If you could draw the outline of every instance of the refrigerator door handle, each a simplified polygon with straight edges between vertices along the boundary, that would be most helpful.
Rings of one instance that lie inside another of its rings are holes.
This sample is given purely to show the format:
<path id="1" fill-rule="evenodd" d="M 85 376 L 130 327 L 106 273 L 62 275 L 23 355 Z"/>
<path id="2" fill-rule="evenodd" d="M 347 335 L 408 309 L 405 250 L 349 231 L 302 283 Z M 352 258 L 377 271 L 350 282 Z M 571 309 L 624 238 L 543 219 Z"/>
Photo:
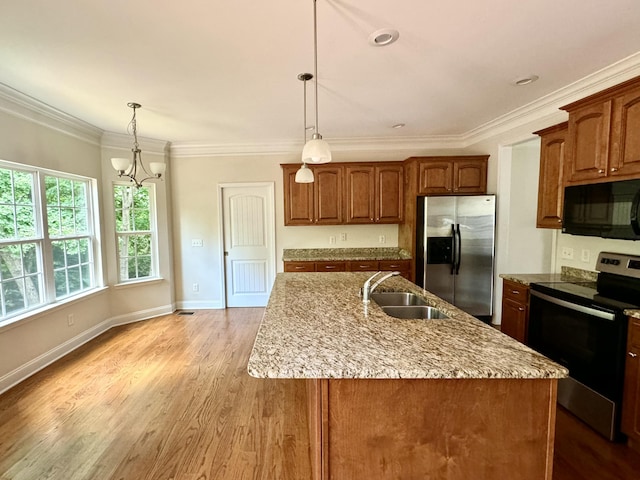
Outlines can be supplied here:
<path id="1" fill-rule="evenodd" d="M 456 224 L 456 236 L 458 244 L 457 248 L 456 269 L 456 275 L 460 274 L 459 273 L 461 262 L 461 241 L 460 224 Z"/>
<path id="2" fill-rule="evenodd" d="M 456 245 L 457 247 L 456 238 L 456 233 L 455 224 L 451 224 L 452 244 L 451 267 L 451 275 L 455 275 L 456 274 L 457 252 Z"/>

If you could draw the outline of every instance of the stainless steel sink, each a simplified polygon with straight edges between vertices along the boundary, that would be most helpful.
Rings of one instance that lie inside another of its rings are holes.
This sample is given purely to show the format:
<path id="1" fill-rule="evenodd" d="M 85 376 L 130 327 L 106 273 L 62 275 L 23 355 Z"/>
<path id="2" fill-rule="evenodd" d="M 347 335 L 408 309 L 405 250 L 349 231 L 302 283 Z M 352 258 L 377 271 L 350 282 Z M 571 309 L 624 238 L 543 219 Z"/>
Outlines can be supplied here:
<path id="1" fill-rule="evenodd" d="M 395 305 L 391 306 L 382 306 L 382 310 L 388 315 L 396 318 L 407 319 L 449 319 L 446 315 L 434 307 L 423 305 Z"/>
<path id="2" fill-rule="evenodd" d="M 388 306 L 409 306 L 426 305 L 426 301 L 419 296 L 410 292 L 375 292 L 371 294 L 371 298 L 381 307 Z"/>

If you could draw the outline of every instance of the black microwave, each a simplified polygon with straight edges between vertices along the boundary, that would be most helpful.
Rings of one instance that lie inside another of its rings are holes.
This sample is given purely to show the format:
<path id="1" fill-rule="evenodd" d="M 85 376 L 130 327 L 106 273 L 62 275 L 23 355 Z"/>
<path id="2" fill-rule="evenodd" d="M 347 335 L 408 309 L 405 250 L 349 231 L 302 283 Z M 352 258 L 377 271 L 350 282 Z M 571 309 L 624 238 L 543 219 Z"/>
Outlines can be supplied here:
<path id="1" fill-rule="evenodd" d="M 640 240 L 639 208 L 640 198 L 640 179 L 629 180 L 565 187 L 564 194 L 563 226 L 561 231 L 574 235 L 595 236 L 605 238 Z"/>

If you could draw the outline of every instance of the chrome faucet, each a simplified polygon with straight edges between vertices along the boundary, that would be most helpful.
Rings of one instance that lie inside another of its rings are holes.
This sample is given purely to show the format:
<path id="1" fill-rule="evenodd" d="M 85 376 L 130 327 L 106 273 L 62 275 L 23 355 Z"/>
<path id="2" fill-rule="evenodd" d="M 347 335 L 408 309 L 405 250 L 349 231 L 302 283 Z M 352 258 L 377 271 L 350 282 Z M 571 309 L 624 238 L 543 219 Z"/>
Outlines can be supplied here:
<path id="1" fill-rule="evenodd" d="M 366 280 L 363 286 L 362 291 L 362 299 L 363 303 L 369 303 L 371 293 L 384 281 L 392 276 L 400 275 L 400 272 L 398 271 L 389 272 L 378 280 L 371 286 L 370 285 L 371 281 L 377 276 L 384 272 L 379 271 L 373 275 Z"/>

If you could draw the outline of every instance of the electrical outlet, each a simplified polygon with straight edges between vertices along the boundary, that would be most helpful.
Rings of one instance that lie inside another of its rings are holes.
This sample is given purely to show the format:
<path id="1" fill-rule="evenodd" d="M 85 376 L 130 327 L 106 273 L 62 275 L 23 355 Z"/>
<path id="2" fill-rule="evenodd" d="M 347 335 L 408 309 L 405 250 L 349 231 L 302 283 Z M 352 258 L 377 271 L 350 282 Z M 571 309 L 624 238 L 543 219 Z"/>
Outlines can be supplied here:
<path id="1" fill-rule="evenodd" d="M 582 249 L 581 254 L 581 261 L 586 263 L 590 261 L 590 251 L 587 249 Z"/>
<path id="2" fill-rule="evenodd" d="M 335 244 L 336 242 L 336 237 L 334 235 L 330 235 L 332 236 L 329 236 L 329 243 L 331 244 Z"/>
<path id="3" fill-rule="evenodd" d="M 340 237 L 342 242 L 347 240 L 347 233 L 342 232 Z"/>
<path id="4" fill-rule="evenodd" d="M 194 247 L 203 247 L 203 240 L 201 239 L 192 239 L 191 242 L 191 246 Z"/>
<path id="5" fill-rule="evenodd" d="M 67 320 L 68 326 L 73 326 L 75 322 L 74 315 L 75 314 L 68 314 Z"/>
<path id="6" fill-rule="evenodd" d="M 384 244 L 386 241 L 385 235 L 380 235 L 379 238 L 379 243 Z"/>
<path id="7" fill-rule="evenodd" d="M 574 252 L 573 248 L 569 247 L 562 247 L 561 253 L 561 257 L 564 259 L 568 259 L 570 260 L 574 258 Z"/>
<path id="8" fill-rule="evenodd" d="M 193 283 L 192 288 L 193 292 L 199 292 L 199 284 L 197 283 Z"/>

